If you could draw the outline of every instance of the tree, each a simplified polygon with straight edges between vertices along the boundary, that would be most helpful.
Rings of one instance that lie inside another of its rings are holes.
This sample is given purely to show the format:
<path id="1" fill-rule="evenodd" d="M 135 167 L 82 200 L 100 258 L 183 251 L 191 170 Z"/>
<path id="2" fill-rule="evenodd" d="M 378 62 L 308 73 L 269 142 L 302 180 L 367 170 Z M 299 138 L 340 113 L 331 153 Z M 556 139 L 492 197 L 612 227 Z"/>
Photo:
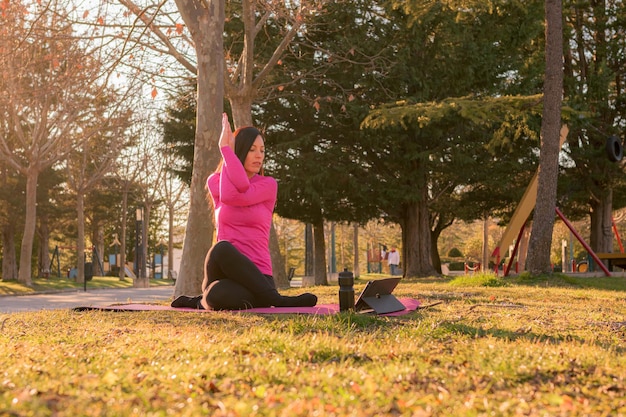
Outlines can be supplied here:
<path id="1" fill-rule="evenodd" d="M 67 174 L 67 183 L 69 188 L 75 195 L 76 200 L 77 228 L 78 233 L 76 245 L 77 251 L 77 282 L 84 282 L 85 278 L 85 196 L 96 187 L 105 176 L 116 168 L 117 158 L 123 148 L 128 145 L 125 139 L 124 130 L 130 122 L 129 114 L 124 114 L 114 123 L 115 129 L 106 130 L 75 147 L 68 156 L 65 163 Z M 101 124 L 95 115 L 91 122 Z"/>
<path id="2" fill-rule="evenodd" d="M 397 96 L 396 102 L 373 111 L 363 124 L 365 128 L 387 127 L 383 130 L 384 140 L 370 141 L 370 163 L 379 175 L 377 183 L 385 186 L 378 195 L 384 212 L 402 226 L 405 274 L 411 276 L 427 276 L 435 272 L 435 239 L 443 228 L 451 223 L 454 212 L 432 213 L 433 198 L 441 199 L 443 189 L 450 195 L 457 191 L 454 184 L 439 178 L 445 170 L 456 169 L 451 159 L 462 160 L 461 148 L 466 140 L 476 146 L 476 126 L 468 126 L 466 122 L 478 119 L 492 111 L 486 98 L 492 95 L 505 96 L 509 93 L 537 92 L 539 85 L 534 77 L 535 66 L 529 64 L 538 52 L 533 46 L 540 29 L 534 2 L 523 6 L 519 3 L 492 1 L 466 1 L 460 10 L 453 1 L 423 4 L 392 1 L 388 13 L 402 30 L 396 36 L 394 63 L 386 84 Z M 491 137 L 482 137 L 482 144 L 490 143 Z M 516 30 L 523 21 L 524 31 Z M 502 122 L 505 127 L 508 121 L 496 118 Z M 476 105 L 469 105 L 474 97 Z"/>
<path id="3" fill-rule="evenodd" d="M 21 194 L 24 186 L 22 179 L 15 170 L 5 167 L 0 166 L 2 173 L 0 177 L 0 203 L 0 223 L 2 226 L 2 281 L 16 280 L 18 276 L 18 271 L 15 242 L 16 238 L 16 224 L 19 224 L 19 217 L 14 214 L 24 212 L 23 206 L 24 202 L 11 197 Z"/>
<path id="4" fill-rule="evenodd" d="M 159 118 L 159 123 L 162 129 L 163 154 L 171 161 L 168 165 L 170 171 L 188 186 L 191 182 L 193 163 L 195 130 L 196 110 L 196 84 L 191 82 L 183 84 L 175 94 L 170 95 L 169 99 L 169 103 L 165 109 L 165 114 Z"/>
<path id="5" fill-rule="evenodd" d="M 354 1 L 328 4 L 324 13 L 332 18 L 319 16 L 307 24 L 314 27 L 295 37 L 279 68 L 270 77 L 281 93 L 263 104 L 262 111 L 254 113 L 259 125 L 266 126 L 270 150 L 268 170 L 279 182 L 279 194 L 277 211 L 281 216 L 299 220 L 311 224 L 313 248 L 312 269 L 316 284 L 326 284 L 326 250 L 323 231 L 325 221 L 355 222 L 364 223 L 381 213 L 376 207 L 371 184 L 364 181 L 364 153 L 368 151 L 362 148 L 359 121 L 374 98 L 389 98 L 379 82 L 385 76 L 385 67 L 389 64 L 381 50 L 387 48 L 383 35 L 391 24 L 380 13 L 380 8 L 375 2 Z"/>
<path id="6" fill-rule="evenodd" d="M 160 182 L 162 186 L 159 191 L 163 202 L 167 211 L 167 253 L 168 257 L 167 274 L 168 279 L 173 279 L 172 274 L 174 270 L 173 264 L 174 250 L 174 245 L 175 229 L 174 229 L 176 213 L 187 204 L 186 199 L 182 198 L 187 189 L 184 183 L 174 176 L 174 173 L 168 170 L 161 170 L 162 178 Z M 166 166 L 170 166 L 174 165 L 172 155 L 167 148 L 163 153 L 163 157 L 165 161 Z"/>
<path id="7" fill-rule="evenodd" d="M 301 2 L 297 5 L 289 3 L 262 3 L 246 0 L 240 3 L 228 3 L 229 26 L 224 50 L 226 71 L 223 75 L 224 95 L 229 101 L 235 128 L 252 124 L 252 112 L 255 102 L 276 97 L 286 87 L 284 78 L 278 86 L 269 78 L 273 71 L 282 65 L 282 57 L 286 52 L 297 53 L 289 49 L 290 42 L 298 35 L 306 41 L 306 34 L 315 29 L 310 20 L 323 14 L 323 8 L 316 2 Z M 177 282 L 175 295 L 199 292 L 202 261 L 210 243 L 209 238 L 212 234 L 212 226 L 206 220 L 211 217 L 198 208 L 190 210 L 182 262 L 180 278 Z M 191 198 L 191 207 L 204 202 L 204 179 L 215 168 L 219 157 L 214 143 L 208 139 L 218 137 L 217 130 L 211 130 L 212 134 L 203 138 L 202 146 L 207 148 L 207 155 L 199 147 L 198 138 L 200 127 L 205 126 L 201 118 L 205 117 L 214 122 L 219 119 L 204 111 L 222 109 L 221 103 L 210 106 L 201 105 L 201 101 L 206 100 L 200 90 L 206 83 L 198 70 L 196 81 L 199 87 L 197 95 L 198 100 L 195 151 L 193 171 L 203 172 L 195 183 L 192 175 Z M 195 2 L 176 2 L 180 12 L 192 35 L 196 49 L 196 57 L 199 63 L 207 59 L 208 48 L 199 49 L 197 20 L 209 18 L 196 15 L 205 7 L 195 7 Z M 159 39 L 167 44 L 170 52 L 176 49 L 167 36 L 151 20 L 157 16 L 154 10 L 140 9 L 130 2 L 123 0 L 124 4 L 157 35 Z M 275 278 L 283 282 L 285 273 L 276 235 L 273 231 L 270 241 Z M 195 65 L 181 54 L 172 53 L 185 67 L 195 73 Z M 296 83 L 304 76 L 314 76 L 309 73 L 298 73 L 293 71 L 289 83 Z M 207 76 L 221 74 L 223 68 L 220 64 L 217 70 L 207 72 Z M 206 39 L 221 39 L 221 32 Z M 197 227 L 201 221 L 205 224 L 204 228 Z M 314 47 L 310 53 L 316 53 Z M 205 240 L 200 245 L 200 238 Z"/>
<path id="8" fill-rule="evenodd" d="M 50 272 L 51 261 L 50 252 L 50 239 L 63 230 L 62 223 L 58 220 L 67 216 L 66 207 L 59 202 L 64 196 L 65 174 L 63 170 L 60 166 L 46 168 L 39 177 L 37 191 L 37 224 L 36 233 L 38 245 L 38 266 L 37 270 L 41 273 L 45 274 Z"/>
<path id="9" fill-rule="evenodd" d="M 196 52 L 197 62 L 197 111 L 194 150 L 194 158 L 191 182 L 189 215 L 187 224 L 179 279 L 176 282 L 175 295 L 195 294 L 199 292 L 203 268 L 203 260 L 211 244 L 210 238 L 214 233 L 205 196 L 205 182 L 208 175 L 217 164 L 218 156 L 214 150 L 214 138 L 218 138 L 221 125 L 221 115 L 223 108 L 223 73 L 224 67 L 223 54 L 224 0 L 209 0 L 205 2 L 197 0 L 175 0 L 179 11 L 191 34 Z"/>
<path id="10" fill-rule="evenodd" d="M 552 271 L 550 259 L 550 253 L 554 223 L 557 192 L 558 171 L 559 167 L 558 160 L 560 148 L 561 112 L 563 85 L 563 50 L 562 5 L 561 0 L 545 0 L 546 39 L 546 60 L 543 103 L 543 115 L 541 129 L 541 147 L 539 161 L 537 195 L 542 197 L 537 199 L 534 213 L 532 231 L 529 243 L 528 254 L 525 268 L 533 274 L 548 273 Z"/>
<path id="11" fill-rule="evenodd" d="M 161 191 L 164 185 L 167 159 L 163 158 L 159 158 L 156 162 L 150 153 L 152 149 L 158 148 L 158 133 L 151 124 L 151 118 L 146 118 L 142 131 L 142 142 L 139 148 L 141 157 L 140 161 L 141 165 L 144 169 L 140 170 L 140 174 L 138 178 L 138 192 L 137 199 L 141 202 L 143 217 L 141 235 L 142 243 L 141 247 L 144 252 L 140 254 L 140 258 L 142 265 L 142 269 L 137 281 L 138 285 L 149 286 L 148 278 L 146 271 L 146 262 L 149 258 L 148 251 L 150 237 L 148 231 L 150 223 L 153 218 L 152 211 L 162 204 L 161 197 Z"/>
<path id="12" fill-rule="evenodd" d="M 29 286 L 32 282 L 32 253 L 36 221 L 36 191 L 39 174 L 47 167 L 63 159 L 71 149 L 109 126 L 110 119 L 104 119 L 104 124 L 96 126 L 88 122 L 102 109 L 96 105 L 101 97 L 109 97 L 116 94 L 108 87 L 97 50 L 98 45 L 91 44 L 74 33 L 66 10 L 56 0 L 46 3 L 10 3 L 2 11 L 4 22 L 0 31 L 0 41 L 3 59 L 0 68 L 0 87 L 4 93 L 0 98 L 0 116 L 3 120 L 0 135 L 0 159 L 26 177 L 26 213 L 20 258 L 18 280 Z M 114 114 L 116 109 L 109 109 L 110 114 Z"/>
<path id="13" fill-rule="evenodd" d="M 622 2 L 598 1 L 594 2 L 566 2 L 564 9 L 564 98 L 568 104 L 581 112 L 581 117 L 567 121 L 570 128 L 568 145 L 564 150 L 570 159 L 569 164 L 562 168 L 559 186 L 559 206 L 571 221 L 588 215 L 591 226 L 589 245 L 597 252 L 611 252 L 613 248 L 613 236 L 612 229 L 613 211 L 626 205 L 626 184 L 623 164 L 615 163 L 608 158 L 605 149 L 608 137 L 615 136 L 623 140 L 623 121 L 626 116 L 626 106 L 624 101 L 626 70 L 623 64 L 623 52 L 626 45 L 622 34 L 626 20 L 626 5 Z"/>

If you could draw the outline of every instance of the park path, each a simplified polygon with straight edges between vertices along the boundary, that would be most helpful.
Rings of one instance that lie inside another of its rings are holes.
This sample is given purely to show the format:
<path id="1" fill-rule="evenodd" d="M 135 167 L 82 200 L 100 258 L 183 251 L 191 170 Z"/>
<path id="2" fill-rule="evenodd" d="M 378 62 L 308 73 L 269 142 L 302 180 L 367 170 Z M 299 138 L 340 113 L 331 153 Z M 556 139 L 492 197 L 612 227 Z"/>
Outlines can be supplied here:
<path id="1" fill-rule="evenodd" d="M 143 288 L 99 289 L 62 292 L 43 294 L 12 296 L 0 296 L 0 313 L 8 313 L 47 310 L 66 309 L 82 306 L 97 306 L 129 302 L 140 303 L 164 301 L 171 301 L 174 291 L 174 286 L 159 286 L 157 287 Z"/>

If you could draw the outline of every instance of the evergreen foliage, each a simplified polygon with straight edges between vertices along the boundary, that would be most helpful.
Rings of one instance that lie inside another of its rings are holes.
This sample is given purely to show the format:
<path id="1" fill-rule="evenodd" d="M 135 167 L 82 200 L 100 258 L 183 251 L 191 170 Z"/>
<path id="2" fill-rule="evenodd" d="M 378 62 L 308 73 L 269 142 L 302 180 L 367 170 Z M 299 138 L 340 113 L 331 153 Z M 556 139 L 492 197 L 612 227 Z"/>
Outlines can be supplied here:
<path id="1" fill-rule="evenodd" d="M 196 85 L 192 82 L 183 83 L 183 84 L 175 96 L 170 97 L 170 102 L 165 110 L 165 114 L 160 118 L 159 122 L 163 130 L 162 140 L 163 144 L 163 148 L 161 151 L 175 156 L 175 164 L 168 168 L 182 181 L 189 185 L 191 182 L 196 124 Z"/>

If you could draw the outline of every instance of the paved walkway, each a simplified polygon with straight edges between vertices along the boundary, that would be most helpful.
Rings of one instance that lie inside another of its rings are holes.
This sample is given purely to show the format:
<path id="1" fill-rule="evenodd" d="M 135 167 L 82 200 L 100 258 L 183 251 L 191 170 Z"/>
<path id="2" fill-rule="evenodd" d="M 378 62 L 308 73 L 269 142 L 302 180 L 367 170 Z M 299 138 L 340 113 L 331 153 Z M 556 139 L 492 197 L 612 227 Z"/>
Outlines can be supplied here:
<path id="1" fill-rule="evenodd" d="M 0 313 L 6 313 L 61 309 L 69 309 L 80 306 L 97 306 L 118 303 L 132 302 L 139 303 L 163 301 L 167 301 L 171 300 L 174 292 L 174 286 L 157 286 L 159 287 L 141 288 L 107 289 L 95 289 L 84 291 L 61 292 L 49 294 L 43 294 L 16 296 L 0 296 Z"/>

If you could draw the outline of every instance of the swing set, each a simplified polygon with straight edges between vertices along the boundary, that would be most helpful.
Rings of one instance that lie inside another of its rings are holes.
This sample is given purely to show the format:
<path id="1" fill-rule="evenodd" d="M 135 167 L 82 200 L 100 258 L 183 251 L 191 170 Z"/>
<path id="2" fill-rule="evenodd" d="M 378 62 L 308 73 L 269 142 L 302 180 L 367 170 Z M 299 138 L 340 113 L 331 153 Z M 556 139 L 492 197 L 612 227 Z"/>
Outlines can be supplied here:
<path id="1" fill-rule="evenodd" d="M 535 206 L 537 197 L 538 177 L 538 172 L 536 172 L 527 188 L 510 221 L 498 245 L 493 251 L 491 256 L 495 263 L 494 271 L 497 275 L 501 258 L 506 252 L 511 243 L 515 242 L 508 264 L 504 267 L 503 274 L 506 278 L 509 274 L 514 260 L 519 250 L 520 243 L 526 227 L 527 220 Z M 614 265 L 626 268 L 626 255 L 614 222 L 613 223 L 613 229 L 617 237 L 621 253 L 595 253 L 560 210 L 556 207 L 556 214 L 564 223 L 593 259 L 598 266 L 600 267 L 607 277 L 611 277 L 610 266 Z M 565 142 L 569 129 L 566 124 L 561 128 L 560 135 L 560 147 Z M 608 261 L 609 269 L 602 261 L 603 259 Z M 517 232 L 517 239 L 514 238 Z"/>
<path id="2" fill-rule="evenodd" d="M 91 262 L 85 262 L 85 280 L 91 279 L 93 276 L 93 268 L 94 260 L 96 261 L 101 271 L 105 271 L 103 265 L 101 261 L 96 247 L 92 245 L 91 252 Z M 54 263 L 56 262 L 57 277 L 61 279 L 60 252 L 62 250 L 71 250 L 75 251 L 78 249 L 75 247 L 60 246 L 56 245 L 52 255 L 48 269 L 49 271 L 53 270 Z M 69 272 L 68 277 L 69 279 Z"/>

